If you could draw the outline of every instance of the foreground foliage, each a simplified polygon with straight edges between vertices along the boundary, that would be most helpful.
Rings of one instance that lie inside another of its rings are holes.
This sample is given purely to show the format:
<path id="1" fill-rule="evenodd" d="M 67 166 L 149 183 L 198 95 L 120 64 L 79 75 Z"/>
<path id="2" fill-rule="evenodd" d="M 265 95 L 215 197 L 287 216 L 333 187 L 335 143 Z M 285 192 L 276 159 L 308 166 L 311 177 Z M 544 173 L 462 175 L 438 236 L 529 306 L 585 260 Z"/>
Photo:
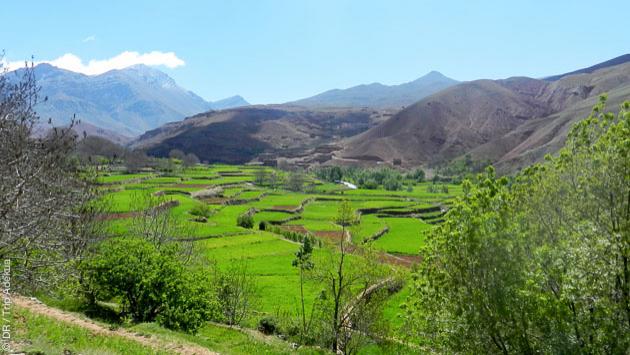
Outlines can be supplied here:
<path id="1" fill-rule="evenodd" d="M 209 319 L 217 318 L 218 303 L 209 279 L 200 273 L 192 273 L 186 270 L 178 257 L 177 244 L 169 244 L 159 247 L 143 239 L 130 237 L 109 240 L 101 244 L 93 256 L 82 264 L 83 278 L 83 286 L 91 301 L 120 299 L 123 307 L 122 314 L 130 316 L 136 322 L 148 322 L 155 321 L 169 328 L 193 333 Z"/>
<path id="2" fill-rule="evenodd" d="M 423 251 L 424 260 L 416 274 L 415 292 L 408 300 L 408 320 L 413 335 L 427 340 L 432 347 L 446 351 L 481 353 L 491 352 L 512 353 L 624 353 L 630 346 L 630 104 L 625 103 L 618 115 L 603 112 L 605 98 L 595 108 L 591 116 L 574 127 L 569 136 L 565 147 L 556 158 L 549 157 L 545 163 L 527 169 L 512 181 L 496 178 L 491 168 L 473 182 L 464 182 L 464 196 L 448 214 L 447 221 L 431 234 Z"/>

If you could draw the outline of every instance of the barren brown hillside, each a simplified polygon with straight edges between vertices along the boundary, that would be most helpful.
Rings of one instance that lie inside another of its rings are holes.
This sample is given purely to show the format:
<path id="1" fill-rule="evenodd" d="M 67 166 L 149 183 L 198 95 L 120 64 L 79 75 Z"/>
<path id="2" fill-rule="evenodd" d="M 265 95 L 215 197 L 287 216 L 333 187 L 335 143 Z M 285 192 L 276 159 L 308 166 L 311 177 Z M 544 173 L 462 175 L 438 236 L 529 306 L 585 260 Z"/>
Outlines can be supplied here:
<path id="1" fill-rule="evenodd" d="M 572 123 L 587 116 L 600 94 L 608 92 L 611 109 L 630 96 L 630 62 L 597 70 L 592 73 L 570 75 L 553 82 L 527 78 L 513 78 L 502 80 L 479 80 L 460 84 L 426 98 L 411 106 L 379 125 L 345 142 L 344 150 L 337 155 L 343 158 L 360 160 L 364 157 L 377 157 L 383 161 L 391 161 L 399 157 L 408 166 L 439 162 L 453 159 L 470 152 L 477 159 L 489 159 L 498 163 L 502 169 L 509 170 L 540 159 L 547 153 L 554 152 L 561 146 Z"/>

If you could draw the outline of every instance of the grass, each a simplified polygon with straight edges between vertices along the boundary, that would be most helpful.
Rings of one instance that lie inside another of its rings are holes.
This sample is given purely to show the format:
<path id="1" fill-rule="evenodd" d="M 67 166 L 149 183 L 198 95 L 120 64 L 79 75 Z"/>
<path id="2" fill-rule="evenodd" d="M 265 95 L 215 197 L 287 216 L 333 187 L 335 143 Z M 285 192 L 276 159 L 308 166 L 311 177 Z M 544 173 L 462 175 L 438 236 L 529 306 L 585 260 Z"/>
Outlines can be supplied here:
<path id="1" fill-rule="evenodd" d="M 424 242 L 424 236 L 426 231 L 432 228 L 432 226 L 420 220 L 411 218 L 383 218 L 382 220 L 388 225 L 389 231 L 374 242 L 374 246 L 378 249 L 391 253 L 412 254 L 417 254 Z"/>
<path id="2" fill-rule="evenodd" d="M 257 321 L 264 316 L 288 315 L 295 318 L 299 300 L 299 283 L 298 270 L 291 264 L 300 245 L 268 232 L 257 230 L 260 221 L 280 221 L 292 217 L 300 217 L 285 223 L 289 225 L 300 225 L 311 231 L 337 231 L 342 228 L 333 223 L 341 200 L 349 200 L 354 209 L 378 209 L 396 213 L 409 213 L 416 210 L 438 206 L 447 206 L 455 196 L 461 194 L 461 186 L 448 185 L 448 193 L 427 193 L 429 182 L 415 185 L 412 191 L 387 191 L 382 189 L 370 190 L 363 189 L 349 190 L 338 184 L 315 182 L 311 193 L 298 193 L 253 185 L 254 173 L 259 167 L 221 165 L 197 166 L 168 177 L 146 174 L 139 174 L 149 179 L 138 182 L 126 175 L 106 177 L 112 181 L 118 179 L 121 190 L 107 193 L 113 212 L 127 212 L 142 208 L 137 197 L 140 193 L 171 192 L 166 198 L 179 201 L 179 205 L 169 210 L 173 218 L 183 225 L 188 237 L 206 237 L 195 242 L 196 253 L 205 261 L 221 269 L 237 263 L 244 263 L 257 286 L 257 295 L 253 313 L 244 325 L 254 328 Z M 375 248 L 388 253 L 416 255 L 424 243 L 425 233 L 434 227 L 419 219 L 407 217 L 384 217 L 377 214 L 363 213 L 358 224 L 350 229 L 353 242 L 357 244 L 388 226 L 389 231 L 372 243 Z M 235 329 L 209 324 L 195 336 L 165 330 L 154 324 L 140 324 L 131 328 L 140 332 L 154 334 L 169 338 L 181 338 L 220 352 L 240 354 L 259 353 L 286 353 L 290 351 L 285 342 L 253 339 L 251 335 Z M 384 320 L 395 335 L 401 327 L 400 306 L 411 290 L 407 286 L 387 300 L 383 313 Z M 223 186 L 223 197 L 240 200 L 260 199 L 239 205 L 210 204 L 193 198 L 185 193 L 219 185 Z M 394 343 L 378 346 L 369 346 L 360 352 L 368 354 L 395 353 L 408 353 L 410 348 L 400 348 Z M 255 224 L 254 229 L 245 229 L 236 225 L 237 216 L 255 207 L 258 211 L 254 216 Z M 323 286 L 309 278 L 305 285 L 307 311 Z M 193 222 L 190 211 L 206 203 L 212 212 L 206 222 Z M 110 229 L 119 234 L 128 233 L 131 222 L 129 218 L 109 220 Z M 265 211 L 279 206 L 296 208 L 307 199 L 313 199 L 300 214 L 277 211 Z M 313 258 L 316 262 L 329 253 L 326 249 L 316 249 Z M 425 213 L 421 217 L 432 218 L 441 216 L 440 211 Z M 193 267 L 206 268 L 208 263 L 201 263 Z"/>
<path id="3" fill-rule="evenodd" d="M 183 340 L 197 344 L 220 353 L 240 355 L 259 354 L 288 354 L 297 352 L 291 350 L 288 344 L 278 339 L 269 338 L 261 339 L 253 336 L 237 329 L 213 324 L 209 324 L 201 329 L 197 335 L 184 334 L 167 330 L 158 326 L 153 323 L 144 323 L 135 326 L 131 329 L 139 332 L 159 335 L 162 339 Z M 323 352 L 312 349 L 300 349 L 297 353 L 302 354 L 318 354 Z"/>
<path id="4" fill-rule="evenodd" d="M 206 240 L 202 242 L 207 258 L 216 262 L 220 269 L 239 263 L 245 264 L 248 272 L 253 277 L 257 287 L 258 301 L 256 307 L 259 316 L 248 321 L 252 325 L 265 314 L 270 315 L 280 313 L 294 313 L 299 297 L 299 283 L 298 272 L 291 264 L 299 247 L 296 243 L 287 241 L 267 232 L 257 232 L 252 234 L 227 237 Z M 319 289 L 315 283 L 309 282 L 304 289 L 308 297 L 306 304 L 310 306 Z"/>
<path id="5" fill-rule="evenodd" d="M 110 336 L 95 334 L 88 330 L 74 325 L 59 322 L 46 316 L 35 314 L 25 309 L 15 308 L 14 313 L 14 332 L 12 342 L 21 344 L 19 350 L 27 353 L 38 354 L 65 354 L 68 350 L 72 353 L 89 354 L 168 354 L 167 352 L 160 352 L 131 340 L 116 336 Z"/>

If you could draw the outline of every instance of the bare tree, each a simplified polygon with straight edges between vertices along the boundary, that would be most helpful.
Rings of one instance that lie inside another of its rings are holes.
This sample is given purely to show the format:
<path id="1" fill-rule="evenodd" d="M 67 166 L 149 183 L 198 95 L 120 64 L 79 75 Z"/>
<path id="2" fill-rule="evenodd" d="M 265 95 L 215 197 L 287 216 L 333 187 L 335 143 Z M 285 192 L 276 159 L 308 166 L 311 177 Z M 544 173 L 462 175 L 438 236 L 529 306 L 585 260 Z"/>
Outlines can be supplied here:
<path id="1" fill-rule="evenodd" d="M 350 226 L 356 224 L 358 217 L 348 201 L 342 201 L 334 222 L 342 227 L 342 232 L 337 245 L 337 250 L 327 250 L 328 258 L 324 258 L 317 266 L 314 272 L 314 276 L 324 287 L 322 294 L 318 318 L 319 322 L 319 341 L 322 345 L 329 346 L 335 352 L 347 353 L 357 349 L 367 339 L 371 338 L 370 333 L 365 330 L 373 328 L 381 309 L 383 302 L 383 297 L 371 297 L 391 281 L 383 277 L 383 269 L 378 264 L 374 255 L 368 250 L 359 250 L 351 244 L 347 232 Z M 360 257 L 350 258 L 350 253 L 361 254 Z"/>
<path id="2" fill-rule="evenodd" d="M 235 262 L 230 265 L 226 271 L 220 272 L 217 278 L 218 284 L 218 297 L 222 307 L 225 320 L 229 325 L 239 325 L 251 312 L 254 306 L 256 290 L 256 285 L 252 275 L 247 271 L 247 265 L 243 262 Z"/>
<path id="3" fill-rule="evenodd" d="M 124 163 L 126 168 L 128 172 L 136 172 L 148 166 L 150 162 L 150 160 L 144 152 L 133 150 L 125 152 L 124 157 Z"/>
<path id="4" fill-rule="evenodd" d="M 77 156 L 81 159 L 82 163 L 95 164 L 99 163 L 99 160 L 106 160 L 109 162 L 113 162 L 117 159 L 122 157 L 125 153 L 124 148 L 117 144 L 104 138 L 95 136 L 87 136 L 78 142 L 76 149 Z"/>
<path id="5" fill-rule="evenodd" d="M 48 134 L 36 138 L 34 133 L 44 126 L 35 110 L 38 100 L 39 89 L 35 80 L 33 65 L 19 71 L 9 72 L 0 66 L 0 258 L 12 260 L 12 275 L 17 282 L 16 287 L 33 288 L 62 279 L 67 271 L 67 261 L 78 258 L 95 239 L 95 225 L 93 217 L 98 213 L 98 204 L 93 201 L 97 193 L 87 171 L 81 171 L 76 159 L 69 159 L 70 153 L 74 150 L 76 138 L 72 131 L 74 119 L 68 128 L 52 128 Z"/>
<path id="6" fill-rule="evenodd" d="M 287 180 L 285 186 L 287 190 L 296 192 L 300 192 L 304 190 L 304 185 L 306 181 L 306 178 L 304 174 L 300 171 L 296 171 L 294 172 L 290 172 Z"/>
<path id="7" fill-rule="evenodd" d="M 174 159 L 180 160 L 184 160 L 186 156 L 184 152 L 182 150 L 178 149 L 174 149 L 169 152 L 169 158 Z"/>
<path id="8" fill-rule="evenodd" d="M 255 184 L 259 186 L 263 186 L 267 183 L 269 178 L 269 174 L 266 168 L 262 166 L 255 170 L 254 175 L 254 180 Z"/>
<path id="9" fill-rule="evenodd" d="M 171 213 L 170 209 L 180 203 L 176 200 L 170 199 L 162 194 L 156 195 L 145 192 L 139 192 L 133 196 L 134 203 L 131 208 L 137 213 L 132 222 L 130 230 L 132 235 L 139 236 L 155 245 L 159 248 L 165 243 L 174 242 L 179 243 L 182 260 L 187 263 L 191 259 L 193 252 L 193 243 L 190 238 L 195 232 L 193 224 L 186 223 L 175 217 Z"/>
<path id="10" fill-rule="evenodd" d="M 189 154 L 186 154 L 182 161 L 183 166 L 187 168 L 192 167 L 198 164 L 199 164 L 200 160 L 199 159 L 196 155 L 192 153 L 187 153 Z"/>

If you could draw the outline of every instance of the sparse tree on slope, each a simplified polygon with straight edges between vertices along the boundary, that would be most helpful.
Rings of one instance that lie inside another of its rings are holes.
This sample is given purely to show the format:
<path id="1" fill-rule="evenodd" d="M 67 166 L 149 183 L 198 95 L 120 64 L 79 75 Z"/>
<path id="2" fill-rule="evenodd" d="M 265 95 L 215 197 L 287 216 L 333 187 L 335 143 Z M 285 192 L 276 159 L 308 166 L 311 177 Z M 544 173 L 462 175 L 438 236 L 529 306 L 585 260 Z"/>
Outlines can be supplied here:
<path id="1" fill-rule="evenodd" d="M 300 276 L 300 287 L 301 307 L 302 327 L 302 331 L 300 336 L 301 340 L 308 333 L 308 329 L 306 319 L 305 307 L 304 292 L 304 276 L 305 272 L 313 269 L 314 265 L 311 258 L 313 252 L 313 248 L 311 238 L 307 236 L 304 240 L 300 248 L 296 254 L 296 258 L 293 260 L 292 265 L 299 268 Z"/>
<path id="2" fill-rule="evenodd" d="M 342 201 L 335 222 L 342 227 L 342 235 L 337 243 L 338 248 L 334 250 L 327 249 L 323 251 L 326 255 L 314 270 L 314 276 L 324 287 L 319 300 L 318 320 L 319 344 L 330 347 L 334 352 L 341 351 L 347 354 L 362 344 L 359 339 L 366 340 L 365 336 L 369 334 L 364 330 L 369 328 L 376 323 L 374 316 L 380 312 L 367 312 L 368 307 L 373 310 L 380 309 L 382 303 L 378 297 L 370 297 L 389 281 L 383 279 L 383 270 L 376 264 L 375 259 L 370 253 L 364 253 L 359 256 L 351 256 L 352 247 L 346 239 L 346 232 L 349 227 L 357 222 L 357 216 L 348 201 Z"/>
<path id="3" fill-rule="evenodd" d="M 15 288 L 35 288 L 45 284 L 49 290 L 52 282 L 65 279 L 69 270 L 67 261 L 78 259 L 97 235 L 95 215 L 99 213 L 99 206 L 92 201 L 96 195 L 89 172 L 80 172 L 77 161 L 68 158 L 75 146 L 75 137 L 70 128 L 51 130 L 45 137 L 35 138 L 35 129 L 43 125 L 35 111 L 39 89 L 36 84 L 33 67 L 29 66 L 21 72 L 8 73 L 0 68 L 0 258 L 12 260 L 11 269 Z"/>

